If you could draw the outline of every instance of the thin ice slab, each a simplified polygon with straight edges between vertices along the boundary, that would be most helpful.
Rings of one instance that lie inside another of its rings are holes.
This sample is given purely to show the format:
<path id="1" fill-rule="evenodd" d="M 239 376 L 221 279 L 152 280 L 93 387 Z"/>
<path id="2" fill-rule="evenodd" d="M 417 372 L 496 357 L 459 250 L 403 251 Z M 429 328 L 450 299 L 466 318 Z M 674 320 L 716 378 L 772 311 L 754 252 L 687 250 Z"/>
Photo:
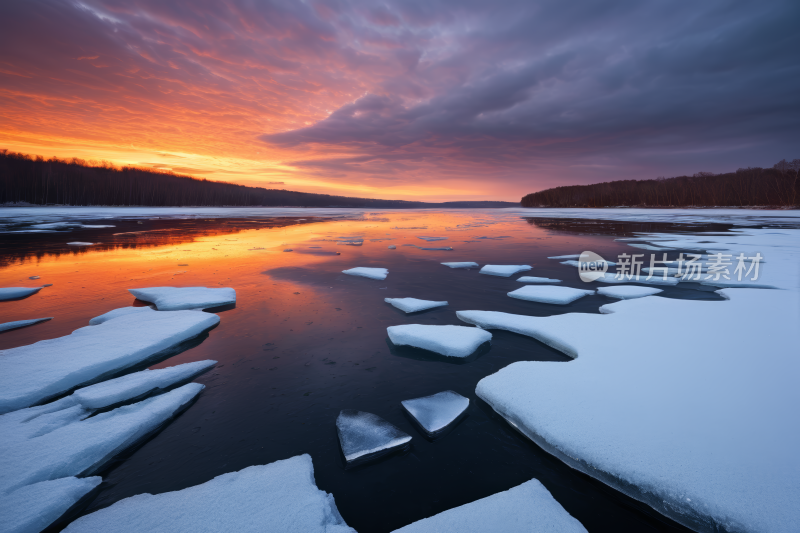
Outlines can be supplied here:
<path id="1" fill-rule="evenodd" d="M 401 346 L 410 346 L 427 350 L 443 355 L 451 357 L 465 358 L 474 353 L 483 343 L 491 341 L 492 334 L 479 328 L 449 325 L 430 325 L 408 324 L 388 327 L 387 330 L 389 337 L 393 344 Z"/>
<path id="2" fill-rule="evenodd" d="M 422 236 L 421 236 L 416 237 L 427 242 L 432 242 L 436 241 L 447 240 L 447 237 L 442 237 Z"/>
<path id="3" fill-rule="evenodd" d="M 7 350 L 0 351 L 0 414 L 38 404 L 77 388 L 117 375 L 130 367 L 159 358 L 162 354 L 216 326 L 220 320 L 217 315 L 194 311 L 171 311 L 159 312 L 150 311 L 124 315 L 98 325 L 81 328 L 69 335 Z"/>
<path id="4" fill-rule="evenodd" d="M 612 284 L 635 283 L 640 283 L 652 285 L 664 285 L 673 286 L 679 283 L 679 278 L 671 277 L 665 277 L 662 275 L 654 275 L 648 279 L 648 275 L 644 273 L 637 275 L 628 276 L 627 274 L 623 274 L 617 277 L 617 274 L 610 272 L 606 272 L 595 281 L 599 282 Z"/>
<path id="5" fill-rule="evenodd" d="M 570 260 L 574 259 L 575 260 L 579 259 L 581 254 L 567 254 L 569 255 L 551 256 L 547 259 L 556 260 L 562 259 L 566 260 Z"/>
<path id="6" fill-rule="evenodd" d="M 144 306 L 142 307 L 131 307 L 118 308 L 110 311 L 102 315 L 90 319 L 89 325 L 98 325 L 112 319 L 120 317 L 125 315 L 148 312 L 151 313 L 155 311 L 149 307 Z"/>
<path id="7" fill-rule="evenodd" d="M 622 286 L 606 287 L 602 287 L 597 290 L 598 294 L 619 299 L 627 299 L 640 298 L 657 294 L 664 291 L 651 287 L 644 287 L 632 285 L 620 285 Z"/>
<path id="8" fill-rule="evenodd" d="M 532 479 L 519 486 L 449 510 L 398 529 L 393 533 L 586 533 L 586 529 L 559 504 L 538 480 Z"/>
<path id="9" fill-rule="evenodd" d="M 0 301 L 4 301 L 24 298 L 34 294 L 44 287 L 36 287 L 32 288 L 24 287 L 5 287 L 0 289 Z"/>
<path id="10" fill-rule="evenodd" d="M 42 318 L 25 320 L 14 321 L 0 324 L 0 332 L 21 328 L 47 321 L 52 320 L 53 317 Z"/>
<path id="11" fill-rule="evenodd" d="M 384 268 L 360 267 L 355 267 L 341 272 L 350 275 L 364 277 L 377 280 L 383 280 L 387 277 L 388 273 L 388 269 Z"/>
<path id="12" fill-rule="evenodd" d="M 407 313 L 411 313 L 448 305 L 448 301 L 430 301 L 407 297 L 408 298 L 385 298 L 385 302 L 386 302 Z"/>
<path id="13" fill-rule="evenodd" d="M 428 437 L 434 437 L 439 435 L 450 427 L 465 412 L 469 405 L 469 399 L 453 391 L 448 390 L 430 396 L 402 401 L 403 408 L 407 411 L 426 433 Z"/>
<path id="14" fill-rule="evenodd" d="M 440 264 L 450 267 L 448 268 L 475 268 L 479 267 L 479 264 L 474 262 L 444 262 Z"/>
<path id="15" fill-rule="evenodd" d="M 406 448 L 412 437 L 382 418 L 371 413 L 353 410 L 342 410 L 336 420 L 337 431 L 342 451 L 348 465 L 376 458 L 395 451 Z"/>
<path id="16" fill-rule="evenodd" d="M 509 277 L 519 272 L 531 270 L 533 268 L 528 265 L 485 265 L 480 271 L 479 273 L 503 277 Z"/>
<path id="17" fill-rule="evenodd" d="M 523 300 L 544 303 L 560 305 L 565 305 L 570 303 L 585 296 L 594 294 L 594 290 L 589 290 L 577 289 L 569 287 L 543 285 L 539 286 L 531 285 L 533 286 L 526 286 L 508 293 L 510 297 Z"/>
<path id="18" fill-rule="evenodd" d="M 517 282 L 524 283 L 544 284 L 551 283 L 561 283 L 563 280 L 540 277 L 524 276 L 517 279 Z"/>
<path id="19" fill-rule="evenodd" d="M 236 291 L 232 288 L 180 287 L 151 287 L 151 288 L 129 289 L 130 293 L 138 299 L 147 302 L 153 303 L 159 311 L 171 311 L 195 309 L 204 309 L 233 304 L 236 302 Z"/>

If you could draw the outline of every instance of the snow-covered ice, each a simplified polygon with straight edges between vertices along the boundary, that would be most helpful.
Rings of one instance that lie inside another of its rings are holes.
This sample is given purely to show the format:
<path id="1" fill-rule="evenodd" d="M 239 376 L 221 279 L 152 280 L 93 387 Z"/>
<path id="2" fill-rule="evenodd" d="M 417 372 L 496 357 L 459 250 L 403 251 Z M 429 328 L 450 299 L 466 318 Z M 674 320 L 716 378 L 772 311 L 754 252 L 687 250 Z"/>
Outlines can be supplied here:
<path id="1" fill-rule="evenodd" d="M 101 483 L 103 478 L 95 476 L 85 478 L 67 477 L 44 481 L 25 486 L 9 494 L 0 497 L 0 531 L 7 533 L 39 533 L 49 526 Z"/>
<path id="2" fill-rule="evenodd" d="M 644 273 L 637 276 L 634 275 L 629 277 L 625 274 L 617 278 L 617 274 L 613 272 L 606 272 L 596 280 L 598 282 L 614 284 L 629 283 L 639 283 L 655 285 L 677 285 L 681 279 L 672 277 L 665 277 L 660 273 L 654 275 L 648 279 L 648 274 Z"/>
<path id="3" fill-rule="evenodd" d="M 4 301 L 18 299 L 26 297 L 36 293 L 44 287 L 35 287 L 31 288 L 27 287 L 5 287 L 0 289 L 0 301 Z"/>
<path id="4" fill-rule="evenodd" d="M 238 533 L 356 533 L 343 520 L 335 504 L 333 496 L 316 487 L 311 457 L 306 454 L 264 465 L 251 466 L 239 471 L 221 475 L 205 483 L 181 490 L 154 495 L 142 494 L 121 500 L 111 506 L 80 518 L 65 528 L 68 533 L 94 533 L 103 531 L 121 533 L 143 533 L 209 532 L 234 531 Z"/>
<path id="5" fill-rule="evenodd" d="M 411 313 L 448 305 L 448 301 L 431 301 L 407 297 L 405 298 L 385 298 L 384 301 L 407 313 Z"/>
<path id="6" fill-rule="evenodd" d="M 649 296 L 663 292 L 661 289 L 650 287 L 644 287 L 632 285 L 620 285 L 622 286 L 602 287 L 597 290 L 598 294 L 619 299 L 628 299 L 639 298 Z"/>
<path id="7" fill-rule="evenodd" d="M 89 325 L 98 325 L 115 318 L 125 315 L 146 312 L 155 312 L 152 308 L 144 306 L 142 307 L 123 307 L 112 310 L 102 315 L 90 319 Z"/>
<path id="8" fill-rule="evenodd" d="M 454 249 L 451 247 L 424 247 L 416 246 L 417 248 L 421 250 L 434 251 L 451 251 Z"/>
<path id="9" fill-rule="evenodd" d="M 389 244 L 388 249 L 396 249 L 396 245 L 390 245 Z"/>
<path id="10" fill-rule="evenodd" d="M 575 260 L 579 259 L 581 254 L 569 254 L 565 255 L 555 256 L 548 257 L 548 259 L 555 260 L 561 259 L 568 260 Z"/>
<path id="11" fill-rule="evenodd" d="M 236 291 L 232 288 L 180 287 L 151 287 L 149 288 L 129 289 L 130 293 L 138 299 L 147 302 L 153 303 L 159 311 L 170 311 L 194 309 L 205 309 L 236 303 Z"/>
<path id="12" fill-rule="evenodd" d="M 666 248 L 647 244 L 635 243 L 627 243 L 629 246 L 650 251 L 667 251 L 672 249 L 670 248 Z"/>
<path id="13" fill-rule="evenodd" d="M 47 317 L 45 318 L 31 319 L 14 321 L 0 324 L 0 332 L 6 331 L 19 328 L 25 327 L 47 321 L 51 320 L 54 317 Z"/>
<path id="14" fill-rule="evenodd" d="M 532 479 L 522 484 L 512 488 L 418 521 L 394 531 L 394 533 L 586 533 L 586 529 L 559 504 L 538 480 Z"/>
<path id="15" fill-rule="evenodd" d="M 510 297 L 529 301 L 552 304 L 565 305 L 585 296 L 594 294 L 594 290 L 589 290 L 577 289 L 569 287 L 544 285 L 529 285 L 508 293 Z"/>
<path id="16" fill-rule="evenodd" d="M 509 277 L 519 272 L 531 270 L 533 268 L 528 265 L 485 265 L 478 273 L 504 277 Z"/>
<path id="17" fill-rule="evenodd" d="M 418 236 L 419 239 L 424 240 L 428 242 L 438 241 L 445 240 L 448 238 L 446 237 L 440 237 L 422 236 Z"/>
<path id="18" fill-rule="evenodd" d="M 348 464 L 358 460 L 366 460 L 407 446 L 412 437 L 382 418 L 371 413 L 347 409 L 341 411 L 336 420 L 337 431 L 342 451 Z"/>
<path id="19" fill-rule="evenodd" d="M 473 262 L 444 262 L 440 264 L 450 267 L 448 268 L 477 268 L 480 264 Z"/>
<path id="20" fill-rule="evenodd" d="M 484 343 L 490 341 L 492 337 L 490 333 L 479 328 L 449 325 L 433 325 L 408 324 L 387 327 L 389 337 L 393 344 L 401 346 L 405 345 L 432 351 L 446 356 L 464 358 L 472 354 Z"/>
<path id="21" fill-rule="evenodd" d="M 569 344 L 558 344 L 558 339 L 553 339 L 544 334 L 548 321 L 551 317 L 542 318 L 494 311 L 466 310 L 457 312 L 457 317 L 464 322 L 475 325 L 483 329 L 500 329 L 532 337 L 574 358 L 578 355 Z"/>
<path id="22" fill-rule="evenodd" d="M 453 391 L 448 390 L 425 397 L 402 401 L 402 406 L 419 424 L 429 437 L 433 437 L 445 430 L 465 412 L 469 405 L 469 399 Z"/>
<path id="23" fill-rule="evenodd" d="M 364 277 L 377 280 L 382 280 L 386 278 L 388 274 L 388 269 L 384 268 L 360 267 L 355 267 L 341 272 L 351 275 L 356 276 Z"/>
<path id="24" fill-rule="evenodd" d="M 563 280 L 549 278 L 526 276 L 524 276 L 517 279 L 517 282 L 526 283 L 559 283 Z"/>
<path id="25" fill-rule="evenodd" d="M 99 324 L 78 329 L 69 335 L 7 350 L 0 351 L 0 414 L 40 403 L 79 387 L 112 377 L 130 367 L 155 359 L 182 343 L 199 335 L 217 325 L 220 320 L 217 315 L 194 311 L 151 311 L 123 315 Z"/>

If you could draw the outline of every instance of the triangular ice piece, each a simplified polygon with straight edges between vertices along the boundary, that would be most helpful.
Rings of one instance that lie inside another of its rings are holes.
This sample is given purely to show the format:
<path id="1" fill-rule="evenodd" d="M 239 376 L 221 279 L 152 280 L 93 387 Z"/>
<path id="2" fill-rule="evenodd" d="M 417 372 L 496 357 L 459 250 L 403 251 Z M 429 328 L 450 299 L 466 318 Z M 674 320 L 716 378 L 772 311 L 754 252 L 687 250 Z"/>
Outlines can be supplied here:
<path id="1" fill-rule="evenodd" d="M 492 334 L 479 328 L 450 325 L 430 325 L 408 324 L 388 327 L 387 332 L 392 343 L 399 346 L 405 345 L 423 349 L 451 357 L 466 358 L 475 352 L 482 344 L 491 340 Z"/>
<path id="2" fill-rule="evenodd" d="M 384 268 L 357 267 L 342 271 L 345 274 L 369 278 L 371 279 L 382 280 L 386 278 L 388 274 L 388 269 Z"/>
<path id="3" fill-rule="evenodd" d="M 428 437 L 434 437 L 440 434 L 453 424 L 465 411 L 469 405 L 469 399 L 462 396 L 457 393 L 448 390 L 429 396 L 400 402 L 404 408 L 424 430 Z"/>
<path id="4" fill-rule="evenodd" d="M 385 302 L 390 304 L 399 309 L 407 313 L 417 312 L 437 307 L 448 305 L 448 301 L 430 301 L 407 297 L 408 298 L 385 298 Z"/>
<path id="5" fill-rule="evenodd" d="M 503 277 L 509 277 L 519 272 L 533 269 L 528 265 L 485 265 L 480 271 L 479 273 Z"/>
<path id="6" fill-rule="evenodd" d="M 508 296 L 519 299 L 536 302 L 553 304 L 564 305 L 572 302 L 587 295 L 595 294 L 593 290 L 585 290 L 559 286 L 534 286 L 526 286 L 508 293 Z"/>
<path id="7" fill-rule="evenodd" d="M 412 437 L 380 417 L 371 413 L 352 410 L 342 410 L 336 421 L 337 431 L 341 447 L 346 460 L 349 465 L 378 457 L 405 447 Z"/>

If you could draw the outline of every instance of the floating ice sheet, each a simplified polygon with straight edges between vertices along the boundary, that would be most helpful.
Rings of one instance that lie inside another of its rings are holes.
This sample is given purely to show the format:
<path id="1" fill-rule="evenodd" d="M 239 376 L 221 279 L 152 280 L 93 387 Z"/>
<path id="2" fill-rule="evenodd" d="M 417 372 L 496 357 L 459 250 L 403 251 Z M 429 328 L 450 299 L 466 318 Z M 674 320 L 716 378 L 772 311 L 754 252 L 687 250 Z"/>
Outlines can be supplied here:
<path id="1" fill-rule="evenodd" d="M 90 319 L 89 324 L 92 325 L 98 325 L 115 318 L 125 315 L 147 312 L 151 314 L 157 312 L 149 307 L 124 307 L 115 309 L 97 317 Z"/>
<path id="2" fill-rule="evenodd" d="M 2 332 L 19 328 L 25 327 L 47 321 L 51 320 L 54 317 L 46 317 L 48 318 L 43 318 L 24 320 L 14 321 L 0 324 L 0 332 Z"/>
<path id="3" fill-rule="evenodd" d="M 24 287 L 5 287 L 0 289 L 0 301 L 4 301 L 24 298 L 36 293 L 44 287 L 36 287 L 32 288 Z"/>
<path id="4" fill-rule="evenodd" d="M 549 278 L 526 276 L 524 276 L 517 279 L 517 282 L 526 283 L 559 283 L 563 280 Z"/>
<path id="5" fill-rule="evenodd" d="M 585 296 L 594 294 L 594 290 L 585 290 L 568 287 L 543 285 L 540 286 L 534 285 L 523 287 L 508 293 L 510 297 L 529 301 L 552 304 L 565 305 Z"/>
<path id="6" fill-rule="evenodd" d="M 87 385 L 122 372 L 126 368 L 157 358 L 161 354 L 217 325 L 220 319 L 217 315 L 194 311 L 167 311 L 163 312 L 145 312 L 123 315 L 98 325 L 81 328 L 69 335 L 7 350 L 0 351 L 0 414 L 37 404 L 81 386 Z"/>
<path id="7" fill-rule="evenodd" d="M 429 437 L 433 437 L 445 430 L 465 412 L 469 405 L 469 399 L 462 396 L 455 392 L 447 390 L 430 396 L 400 402 L 404 408 L 422 427 Z"/>
<path id="8" fill-rule="evenodd" d="M 548 259 L 555 260 L 563 259 L 566 260 L 576 260 L 580 258 L 580 254 L 570 254 L 566 255 L 554 256 L 548 257 Z"/>
<path id="9" fill-rule="evenodd" d="M 67 477 L 45 481 L 22 487 L 0 498 L 0 531 L 8 533 L 39 533 L 52 524 L 102 482 L 102 478 L 96 476 L 87 478 Z"/>
<path id="10" fill-rule="evenodd" d="M 408 297 L 406 298 L 385 298 L 385 302 L 389 303 L 395 307 L 407 313 L 411 313 L 448 305 L 448 301 L 436 301 L 422 300 Z"/>
<path id="11" fill-rule="evenodd" d="M 419 236 L 416 238 L 429 242 L 445 240 L 447 240 L 447 237 L 439 237 L 423 236 Z"/>
<path id="12" fill-rule="evenodd" d="M 623 286 L 606 287 L 602 287 L 597 290 L 598 294 L 619 299 L 629 299 L 645 297 L 663 292 L 662 290 L 650 287 L 645 287 L 630 285 L 621 285 Z"/>
<path id="13" fill-rule="evenodd" d="M 648 279 L 648 274 L 644 273 L 637 276 L 633 275 L 629 277 L 626 273 L 617 278 L 617 274 L 612 272 L 606 272 L 595 281 L 599 282 L 612 284 L 635 283 L 640 283 L 654 285 L 668 285 L 673 286 L 678 284 L 680 280 L 679 278 L 671 277 L 667 276 L 666 278 L 661 274 L 656 274 Z"/>
<path id="14" fill-rule="evenodd" d="M 95 244 L 96 243 L 75 241 L 76 242 L 71 242 L 67 243 L 67 245 L 74 246 L 90 246 Z"/>
<path id="15" fill-rule="evenodd" d="M 479 273 L 503 277 L 509 277 L 519 272 L 531 270 L 533 268 L 528 265 L 485 265 L 480 271 Z"/>
<path id="16" fill-rule="evenodd" d="M 559 264 L 561 264 L 569 266 L 578 267 L 580 266 L 580 262 L 577 260 L 566 260 L 568 261 L 563 261 Z M 616 263 L 611 261 L 604 261 L 608 266 L 612 266 L 616 265 Z M 602 263 L 599 260 L 598 263 Z"/>
<path id="17" fill-rule="evenodd" d="M 440 264 L 447 266 L 451 268 L 475 268 L 479 267 L 479 264 L 474 262 L 444 262 Z"/>
<path id="18" fill-rule="evenodd" d="M 408 324 L 388 327 L 387 330 L 390 340 L 396 345 L 402 346 L 406 345 L 431 351 L 446 356 L 464 358 L 472 354 L 484 343 L 490 341 L 492 337 L 490 333 L 479 328 L 471 328 L 462 326 L 446 325 L 430 325 Z"/>
<path id="19" fill-rule="evenodd" d="M 405 447 L 412 437 L 380 417 L 371 413 L 353 410 L 342 410 L 336 420 L 337 431 L 343 455 L 348 463 L 359 460 L 365 460 L 371 457 L 396 450 Z"/>
<path id="20" fill-rule="evenodd" d="M 417 246 L 417 248 L 421 250 L 434 251 L 451 251 L 454 249 L 451 247 L 423 247 Z"/>
<path id="21" fill-rule="evenodd" d="M 251 466 L 239 471 L 221 475 L 203 484 L 176 491 L 156 495 L 142 494 L 121 500 L 111 506 L 82 517 L 71 524 L 65 531 L 69 533 L 111 532 L 122 533 L 158 533 L 232 531 L 239 533 L 286 532 L 309 533 L 356 533 L 343 520 L 336 507 L 333 496 L 318 489 L 314 481 L 313 464 L 308 454 L 264 465 Z"/>
<path id="22" fill-rule="evenodd" d="M 428 518 L 420 520 L 397 530 L 393 533 L 587 533 L 581 523 L 565 511 L 538 480 L 533 479 L 516 487 L 446 511 Z"/>
<path id="23" fill-rule="evenodd" d="M 151 288 L 129 289 L 130 293 L 139 300 L 153 303 L 159 311 L 170 311 L 194 309 L 205 309 L 236 303 L 236 291 L 232 288 L 180 287 L 149 287 Z"/>
<path id="24" fill-rule="evenodd" d="M 396 245 L 390 245 L 389 244 L 388 249 L 396 249 Z"/>
<path id="25" fill-rule="evenodd" d="M 343 273 L 355 276 L 365 277 L 371 279 L 382 280 L 386 278 L 388 274 L 388 269 L 384 268 L 356 267 L 346 270 L 342 271 Z"/>

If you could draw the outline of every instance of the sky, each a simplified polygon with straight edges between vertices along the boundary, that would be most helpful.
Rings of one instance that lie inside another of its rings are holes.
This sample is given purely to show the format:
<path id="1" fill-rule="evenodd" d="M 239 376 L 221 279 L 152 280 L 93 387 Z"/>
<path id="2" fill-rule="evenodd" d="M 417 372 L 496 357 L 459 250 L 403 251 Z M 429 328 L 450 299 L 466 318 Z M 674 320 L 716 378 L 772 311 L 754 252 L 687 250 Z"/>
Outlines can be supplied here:
<path id="1" fill-rule="evenodd" d="M 667 2 L 580 0 L 471 1 L 405 0 L 400 1 L 122 0 L 0 0 L 0 148 L 42 156 L 73 157 L 160 169 L 204 178 L 274 188 L 351 196 L 416 200 L 517 200 L 526 194 L 555 186 L 736 170 L 800 157 L 800 2 L 794 0 Z"/>

